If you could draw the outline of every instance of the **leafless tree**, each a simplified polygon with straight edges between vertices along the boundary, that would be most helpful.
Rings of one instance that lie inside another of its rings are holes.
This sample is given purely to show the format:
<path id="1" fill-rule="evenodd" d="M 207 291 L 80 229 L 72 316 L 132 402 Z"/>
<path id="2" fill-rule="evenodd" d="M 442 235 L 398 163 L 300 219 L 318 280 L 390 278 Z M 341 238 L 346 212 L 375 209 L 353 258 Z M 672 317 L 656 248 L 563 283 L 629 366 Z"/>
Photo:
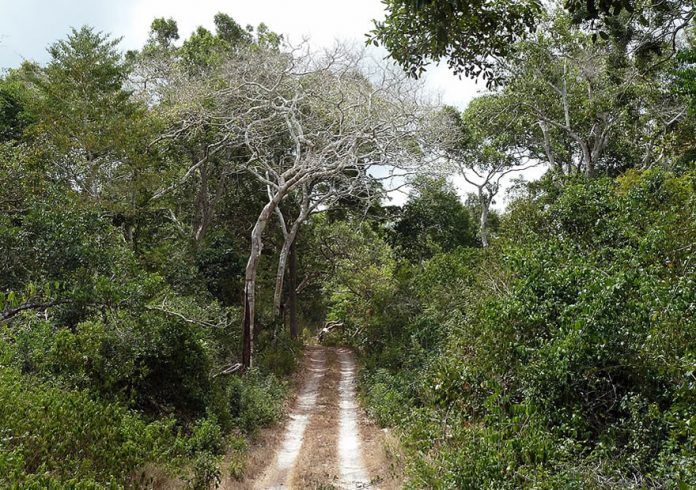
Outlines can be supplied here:
<path id="1" fill-rule="evenodd" d="M 251 367 L 256 303 L 256 278 L 263 247 L 263 238 L 273 215 L 278 214 L 280 205 L 290 196 L 300 193 L 300 214 L 292 223 L 283 225 L 285 237 L 280 267 L 284 272 L 287 255 L 305 215 L 320 206 L 326 206 L 341 193 L 365 187 L 359 183 L 371 178 L 369 169 L 384 168 L 412 171 L 423 162 L 416 132 L 430 107 L 423 102 L 421 85 L 409 79 L 398 68 L 380 62 L 340 45 L 331 50 L 315 53 L 303 46 L 284 50 L 250 49 L 223 63 L 216 72 L 201 80 L 172 77 L 155 99 L 166 99 L 177 123 L 170 135 L 194 134 L 203 128 L 217 135 L 216 140 L 207 145 L 203 158 L 191 165 L 180 180 L 185 180 L 205 164 L 210 155 L 219 153 L 226 148 L 234 148 L 235 159 L 229 161 L 230 166 L 248 173 L 267 189 L 267 202 L 260 211 L 251 233 L 251 248 L 245 272 L 242 364 Z"/>

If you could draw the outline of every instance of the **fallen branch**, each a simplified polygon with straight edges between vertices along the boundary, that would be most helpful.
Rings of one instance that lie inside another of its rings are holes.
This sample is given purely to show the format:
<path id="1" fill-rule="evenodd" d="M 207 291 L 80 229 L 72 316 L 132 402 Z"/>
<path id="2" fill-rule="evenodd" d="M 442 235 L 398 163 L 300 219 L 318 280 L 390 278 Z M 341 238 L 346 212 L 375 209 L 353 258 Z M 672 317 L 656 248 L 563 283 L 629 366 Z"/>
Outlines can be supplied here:
<path id="1" fill-rule="evenodd" d="M 319 342 L 323 341 L 323 337 L 335 329 L 344 327 L 344 322 L 335 320 L 331 321 L 325 323 L 323 327 L 320 331 L 318 335 Z"/>
<path id="2" fill-rule="evenodd" d="M 215 378 L 222 375 L 229 375 L 234 374 L 243 370 L 243 364 L 238 362 L 229 366 L 216 374 L 213 375 L 212 378 Z"/>

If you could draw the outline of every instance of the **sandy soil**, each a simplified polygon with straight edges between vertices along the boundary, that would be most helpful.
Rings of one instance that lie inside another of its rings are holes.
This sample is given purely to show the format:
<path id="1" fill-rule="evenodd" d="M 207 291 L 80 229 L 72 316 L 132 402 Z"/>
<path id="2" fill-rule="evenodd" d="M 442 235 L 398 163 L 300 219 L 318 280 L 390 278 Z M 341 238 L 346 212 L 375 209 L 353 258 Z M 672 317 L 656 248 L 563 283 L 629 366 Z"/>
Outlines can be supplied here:
<path id="1" fill-rule="evenodd" d="M 340 374 L 336 360 L 336 352 L 332 350 L 326 350 L 326 355 L 328 362 L 328 368 L 320 392 L 316 410 L 308 427 L 304 445 L 291 481 L 291 488 L 315 489 L 322 488 L 334 488 L 338 481 L 339 470 L 336 449 L 338 442 L 338 435 L 335 422 L 339 414 L 338 400 L 336 396 L 336 387 L 340 380 Z"/>
<path id="2" fill-rule="evenodd" d="M 296 467 L 296 462 L 304 443 L 305 433 L 311 417 L 314 415 L 321 382 L 326 372 L 326 352 L 321 349 L 312 349 L 308 354 L 309 364 L 306 368 L 308 374 L 304 385 L 298 395 L 293 409 L 290 413 L 289 420 L 281 443 L 272 463 L 266 470 L 263 477 L 254 487 L 260 489 L 279 489 L 292 488 L 290 482 Z"/>
<path id="3" fill-rule="evenodd" d="M 368 419 L 356 400 L 356 363 L 351 350 L 325 347 L 309 347 L 305 358 L 303 379 L 284 430 L 275 429 L 275 438 L 270 432 L 255 451 L 253 472 L 247 471 L 249 479 L 236 485 L 228 483 L 224 488 L 287 489 L 327 490 L 332 489 L 369 489 L 394 490 L 402 487 L 397 442 L 386 432 L 382 431 Z M 265 459 L 266 465 L 263 470 L 256 465 Z"/>
<path id="4" fill-rule="evenodd" d="M 355 363 L 352 353 L 346 349 L 339 349 L 338 353 L 341 376 L 340 384 L 338 388 L 340 403 L 338 451 L 340 472 L 341 476 L 340 483 L 342 488 L 369 488 L 370 480 L 363 462 L 360 433 L 358 427 L 358 407 L 355 392 Z"/>

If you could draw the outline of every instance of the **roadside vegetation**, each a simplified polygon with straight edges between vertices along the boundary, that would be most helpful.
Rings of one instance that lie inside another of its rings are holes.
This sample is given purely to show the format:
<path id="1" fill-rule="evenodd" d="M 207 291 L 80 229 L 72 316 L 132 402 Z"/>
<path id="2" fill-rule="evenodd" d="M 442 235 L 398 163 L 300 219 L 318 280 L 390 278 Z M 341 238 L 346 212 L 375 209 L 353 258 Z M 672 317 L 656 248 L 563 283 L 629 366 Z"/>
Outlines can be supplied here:
<path id="1" fill-rule="evenodd" d="M 569 2 L 562 7 L 515 0 L 475 3 L 390 1 L 368 42 L 385 46 L 400 67 L 343 45 L 321 52 L 291 44 L 264 25 L 243 28 L 226 14 L 215 15 L 215 32 L 200 28 L 183 40 L 173 19 L 155 19 L 143 48 L 122 54 L 117 39 L 88 27 L 75 29 L 49 47 L 49 63 L 27 62 L 2 74 L 0 85 L 0 488 L 62 488 L 215 487 L 225 478 L 244 479 L 246 449 L 258 432 L 281 419 L 290 376 L 307 344 L 325 324 L 324 343 L 353 346 L 361 361 L 359 393 L 370 416 L 396 433 L 404 448 L 407 488 L 696 488 L 696 35 L 691 2 Z M 416 77 L 444 55 L 455 72 L 483 80 L 490 89 L 463 109 L 435 106 Z M 503 182 L 539 165 L 547 170 L 539 181 L 516 180 L 505 193 Z M 396 187 L 409 193 L 403 206 L 390 205 Z M 462 197 L 452 183 L 465 181 L 472 192 Z"/>

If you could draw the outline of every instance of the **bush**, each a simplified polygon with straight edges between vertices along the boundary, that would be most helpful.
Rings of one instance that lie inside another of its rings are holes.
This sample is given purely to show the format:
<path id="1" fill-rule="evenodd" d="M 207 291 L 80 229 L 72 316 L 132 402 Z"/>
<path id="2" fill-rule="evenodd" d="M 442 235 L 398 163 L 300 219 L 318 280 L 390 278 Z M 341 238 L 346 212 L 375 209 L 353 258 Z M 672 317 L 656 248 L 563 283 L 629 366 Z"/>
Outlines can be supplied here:
<path id="1" fill-rule="evenodd" d="M 696 422 L 693 306 L 696 302 L 696 274 L 693 245 L 696 241 L 696 196 L 693 173 L 679 176 L 655 169 L 644 173 L 630 172 L 618 179 L 566 180 L 560 186 L 550 180 L 536 185 L 535 191 L 513 203 L 502 223 L 500 238 L 489 251 L 470 256 L 442 254 L 417 267 L 399 288 L 413 291 L 418 301 L 415 313 L 399 330 L 395 343 L 370 342 L 364 391 L 372 414 L 383 424 L 398 426 L 414 461 L 410 468 L 412 488 L 688 488 L 696 486 L 696 439 L 689 425 Z M 377 317 L 379 326 L 389 322 Z"/>
<path id="2" fill-rule="evenodd" d="M 0 425 L 2 429 L 0 451 L 0 483 L 6 487 L 38 485 L 42 482 L 60 482 L 66 484 L 71 481 L 104 485 L 127 481 L 147 461 L 164 462 L 171 458 L 175 435 L 173 419 L 149 423 L 118 404 L 93 401 L 87 392 L 63 390 L 29 380 L 13 369 L 1 368 L 0 373 Z"/>
<path id="3" fill-rule="evenodd" d="M 407 415 L 411 404 L 408 398 L 404 379 L 408 377 L 405 374 L 401 376 L 390 374 L 386 369 L 378 369 L 367 378 L 363 383 L 367 388 L 364 394 L 368 407 L 368 413 L 383 427 L 391 427 L 400 425 Z"/>
<path id="4" fill-rule="evenodd" d="M 264 371 L 273 373 L 276 377 L 284 377 L 293 373 L 297 367 L 299 357 L 302 352 L 302 344 L 298 341 L 291 339 L 287 330 L 283 329 L 283 325 L 276 325 L 277 329 L 282 331 L 272 339 L 262 335 L 257 342 L 258 353 L 256 358 L 256 362 L 260 369 Z"/>
<path id="5" fill-rule="evenodd" d="M 190 488 L 194 490 L 204 490 L 217 487 L 221 480 L 221 473 L 220 466 L 222 458 L 206 452 L 200 452 L 194 461 L 193 468 L 193 475 L 190 481 Z"/>
<path id="6" fill-rule="evenodd" d="M 221 428 L 214 419 L 208 418 L 203 418 L 196 421 L 192 424 L 191 433 L 188 439 L 187 444 L 190 454 L 195 454 L 199 452 L 207 452 L 214 455 L 221 454 L 224 450 L 224 439 Z"/>
<path id="7" fill-rule="evenodd" d="M 250 370 L 242 377 L 232 378 L 229 389 L 229 410 L 235 421 L 235 425 L 248 434 L 252 434 L 262 427 L 270 424 L 279 418 L 285 393 L 285 387 L 272 375 L 263 375 L 257 370 Z"/>

